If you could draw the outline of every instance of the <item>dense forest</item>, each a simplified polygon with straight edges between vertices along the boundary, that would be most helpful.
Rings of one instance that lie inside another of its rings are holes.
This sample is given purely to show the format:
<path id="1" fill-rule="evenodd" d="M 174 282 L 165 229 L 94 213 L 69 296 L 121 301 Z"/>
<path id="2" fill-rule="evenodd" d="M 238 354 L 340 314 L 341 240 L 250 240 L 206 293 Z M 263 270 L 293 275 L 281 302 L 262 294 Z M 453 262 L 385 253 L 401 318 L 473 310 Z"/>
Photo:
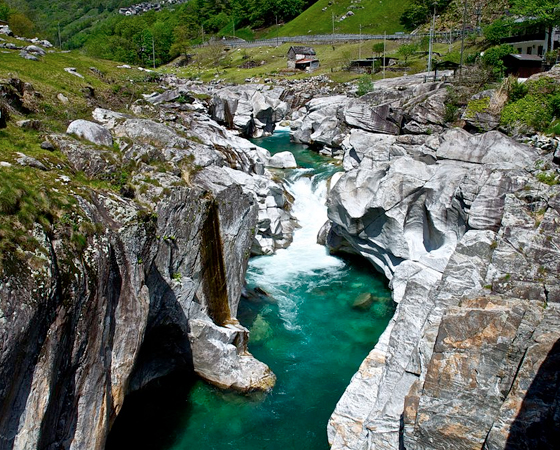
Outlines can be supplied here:
<path id="1" fill-rule="evenodd" d="M 23 35 L 40 34 L 65 49 L 83 48 L 90 56 L 117 60 L 134 64 L 157 65 L 167 62 L 187 50 L 191 45 L 199 43 L 210 35 L 233 35 L 252 38 L 251 30 L 287 21 L 298 15 L 316 0 L 192 0 L 187 3 L 164 9 L 160 12 L 150 11 L 141 15 L 125 16 L 118 13 L 118 9 L 140 2 L 128 0 L 82 0 L 70 1 L 28 0 L 0 0 L 0 13 L 11 10 L 10 25 L 15 24 L 15 32 Z M 8 17 L 9 13 L 5 12 L 3 16 Z"/>

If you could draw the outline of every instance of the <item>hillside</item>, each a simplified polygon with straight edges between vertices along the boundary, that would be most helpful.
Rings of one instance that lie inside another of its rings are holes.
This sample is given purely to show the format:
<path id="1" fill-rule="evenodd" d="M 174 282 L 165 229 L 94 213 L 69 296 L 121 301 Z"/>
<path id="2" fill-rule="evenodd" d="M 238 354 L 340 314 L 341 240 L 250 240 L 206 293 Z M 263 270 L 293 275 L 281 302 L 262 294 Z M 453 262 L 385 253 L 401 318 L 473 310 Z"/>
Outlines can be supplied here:
<path id="1" fill-rule="evenodd" d="M 332 19 L 334 13 L 334 33 L 359 33 L 361 24 L 362 33 L 375 34 L 392 33 L 404 30 L 399 20 L 402 13 L 411 2 L 411 0 L 381 0 L 377 1 L 357 0 L 341 0 L 334 2 L 330 0 L 319 0 L 297 17 L 278 30 L 280 36 L 290 36 L 310 34 L 329 34 L 333 32 L 333 23 Z M 348 15 L 349 11 L 354 14 Z M 341 20 L 345 15 L 345 19 Z"/>
<path id="2" fill-rule="evenodd" d="M 64 42 L 77 33 L 107 18 L 121 7 L 128 6 L 138 2 L 134 0 L 77 0 L 73 1 L 67 0 L 52 1 L 44 0 L 7 0 L 8 4 L 15 9 L 26 12 L 35 24 L 36 31 L 54 42 L 58 40 L 59 26 L 61 38 Z"/>

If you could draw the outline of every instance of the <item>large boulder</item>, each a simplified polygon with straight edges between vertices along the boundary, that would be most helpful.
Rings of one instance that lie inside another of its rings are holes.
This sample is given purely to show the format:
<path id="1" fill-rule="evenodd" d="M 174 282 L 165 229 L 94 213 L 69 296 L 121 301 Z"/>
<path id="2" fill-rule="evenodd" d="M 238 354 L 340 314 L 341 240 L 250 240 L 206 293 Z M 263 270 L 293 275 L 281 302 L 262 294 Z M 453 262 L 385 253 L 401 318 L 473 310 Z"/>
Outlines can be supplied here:
<path id="1" fill-rule="evenodd" d="M 37 224 L 27 231 L 34 244 L 14 254 L 13 265 L 5 265 L 7 253 L 2 258 L 3 281 L 0 285 L 0 410 L 5 411 L 0 420 L 1 448 L 55 448 L 83 450 L 103 448 L 110 428 L 121 409 L 126 395 L 177 369 L 199 374 L 215 385 L 245 391 L 270 389 L 275 379 L 268 368 L 247 353 L 247 331 L 235 320 L 262 199 L 264 205 L 270 197 L 282 205 L 282 189 L 267 176 L 253 173 L 255 147 L 246 141 L 232 152 L 217 147 L 205 133 L 213 128 L 202 123 L 199 139 L 187 139 L 171 126 L 105 112 L 101 114 L 123 138 L 122 152 L 77 141 L 67 136 L 49 136 L 49 140 L 65 153 L 70 166 L 52 183 L 63 183 L 74 204 L 54 226 Z M 69 183 L 72 172 L 85 171 L 89 176 L 119 182 L 124 169 L 134 182 L 140 202 L 111 190 L 91 189 L 88 184 Z M 216 129 L 225 132 L 217 139 L 225 143 L 229 135 L 214 122 Z M 193 161 L 207 161 L 208 167 L 197 167 Z M 53 176 L 61 168 L 49 167 Z M 197 117 L 190 117 L 196 129 Z M 248 167 L 247 173 L 235 168 Z M 232 147 L 243 140 L 229 142 Z"/>
<path id="2" fill-rule="evenodd" d="M 90 121 L 79 119 L 71 122 L 66 131 L 67 134 L 72 134 L 89 141 L 94 144 L 105 146 L 112 146 L 113 142 L 113 139 L 110 131 L 101 125 Z"/>
<path id="3" fill-rule="evenodd" d="M 512 139 L 497 131 L 493 131 L 478 135 L 472 135 L 466 131 L 458 128 L 453 128 L 442 135 L 443 142 L 437 151 L 437 157 L 442 160 L 445 159 L 497 166 L 503 168 L 521 168 L 533 165 L 539 157 L 531 148 Z"/>
<path id="4" fill-rule="evenodd" d="M 268 161 L 267 166 L 272 168 L 283 169 L 292 169 L 298 167 L 294 156 L 290 151 L 286 151 L 277 153 L 271 157 Z"/>
<path id="5" fill-rule="evenodd" d="M 359 128 L 371 132 L 397 135 L 401 132 L 402 115 L 394 110 L 387 104 L 377 106 L 373 106 L 359 100 L 351 100 L 345 107 L 342 113 L 345 121 L 350 127 Z"/>
<path id="6" fill-rule="evenodd" d="M 371 153 L 365 144 L 366 135 L 356 136 L 347 166 L 350 170 L 335 184 L 329 199 L 330 230 L 326 240 L 333 250 L 352 251 L 367 258 L 390 279 L 394 298 L 398 303 L 395 315 L 376 346 L 360 367 L 331 417 L 328 431 L 332 449 L 427 449 L 507 448 L 514 441 L 529 447 L 552 441 L 559 427 L 555 394 L 545 395 L 547 380 L 555 390 L 554 365 L 559 360 L 555 343 L 560 337 L 557 303 L 560 299 L 560 288 L 557 278 L 560 249 L 554 225 L 560 218 L 559 187 L 542 185 L 531 174 L 539 156 L 536 150 L 514 142 L 496 132 L 474 137 L 455 129 L 430 142 L 399 137 L 394 143 L 372 140 Z M 425 164 L 417 147 L 429 144 L 438 160 Z M 536 413 L 526 413 L 529 403 Z M 407 155 L 393 157 L 397 151 Z M 534 428 L 540 433 L 525 432 Z"/>
<path id="7" fill-rule="evenodd" d="M 320 146 L 325 145 L 332 147 L 339 146 L 345 136 L 345 131 L 343 123 L 341 123 L 339 113 L 350 100 L 350 99 L 343 95 L 315 98 L 308 102 L 298 113 L 298 119 L 292 123 L 292 138 L 294 142 Z"/>
<path id="8" fill-rule="evenodd" d="M 289 110 L 289 105 L 282 100 L 283 88 L 271 88 L 260 85 L 242 85 L 220 89 L 214 93 L 211 106 L 212 118 L 227 126 L 239 130 L 245 137 L 259 137 L 265 134 L 270 134 L 274 131 L 275 125 L 285 117 Z"/>
<path id="9" fill-rule="evenodd" d="M 34 55 L 44 56 L 46 53 L 46 51 L 42 48 L 36 45 L 30 45 L 24 48 L 29 53 L 36 54 Z"/>

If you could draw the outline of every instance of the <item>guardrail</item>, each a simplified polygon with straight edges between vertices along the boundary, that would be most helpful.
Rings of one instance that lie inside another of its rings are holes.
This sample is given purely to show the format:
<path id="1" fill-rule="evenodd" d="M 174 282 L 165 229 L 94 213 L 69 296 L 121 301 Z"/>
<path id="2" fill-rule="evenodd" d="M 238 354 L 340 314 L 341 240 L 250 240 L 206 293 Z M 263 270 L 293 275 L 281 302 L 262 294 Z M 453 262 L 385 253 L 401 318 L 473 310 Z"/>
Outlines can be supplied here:
<path id="1" fill-rule="evenodd" d="M 429 36 L 429 34 L 413 34 L 398 33 L 390 35 L 352 34 L 305 35 L 299 36 L 280 36 L 276 38 L 253 40 L 255 41 L 247 41 L 238 38 L 232 39 L 213 39 L 203 45 L 208 45 L 212 43 L 217 44 L 221 44 L 231 47 L 240 47 L 244 48 L 266 46 L 276 46 L 288 43 L 319 44 L 347 42 L 369 40 L 402 40 L 406 41 L 423 38 Z M 453 42 L 461 37 L 461 31 L 453 31 L 449 32 L 439 32 L 434 34 L 434 39 L 438 42 Z"/>

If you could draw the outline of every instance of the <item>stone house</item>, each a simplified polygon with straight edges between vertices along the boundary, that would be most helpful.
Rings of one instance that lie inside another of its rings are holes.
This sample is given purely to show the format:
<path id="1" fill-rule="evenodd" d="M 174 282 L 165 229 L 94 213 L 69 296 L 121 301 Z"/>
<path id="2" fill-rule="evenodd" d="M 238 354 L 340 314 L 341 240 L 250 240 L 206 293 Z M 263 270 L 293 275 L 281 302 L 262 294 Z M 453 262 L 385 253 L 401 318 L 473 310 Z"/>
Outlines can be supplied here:
<path id="1" fill-rule="evenodd" d="M 311 71 L 319 67 L 319 59 L 317 59 L 315 50 L 311 47 L 301 46 L 291 46 L 287 54 L 288 61 L 287 66 L 290 69 L 306 70 Z"/>

